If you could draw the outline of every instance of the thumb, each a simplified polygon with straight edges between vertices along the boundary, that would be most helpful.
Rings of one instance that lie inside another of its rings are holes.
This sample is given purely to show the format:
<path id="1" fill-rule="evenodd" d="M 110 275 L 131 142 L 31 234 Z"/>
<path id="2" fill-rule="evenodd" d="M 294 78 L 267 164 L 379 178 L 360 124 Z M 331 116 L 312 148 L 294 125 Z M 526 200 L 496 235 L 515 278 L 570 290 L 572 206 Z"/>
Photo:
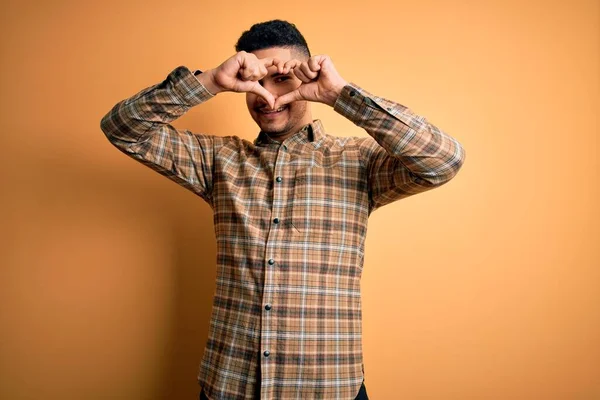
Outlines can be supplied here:
<path id="1" fill-rule="evenodd" d="M 297 89 L 293 91 L 285 94 L 281 96 L 276 99 L 275 104 L 273 108 L 276 109 L 280 107 L 295 101 L 302 100 L 302 95 L 301 95 L 299 90 Z"/>
<path id="2" fill-rule="evenodd" d="M 244 83 L 243 88 L 242 88 L 244 92 L 248 92 L 253 93 L 259 96 L 264 99 L 267 104 L 273 109 L 275 104 L 275 99 L 273 95 L 261 85 L 255 81 L 253 82 L 249 81 Z"/>

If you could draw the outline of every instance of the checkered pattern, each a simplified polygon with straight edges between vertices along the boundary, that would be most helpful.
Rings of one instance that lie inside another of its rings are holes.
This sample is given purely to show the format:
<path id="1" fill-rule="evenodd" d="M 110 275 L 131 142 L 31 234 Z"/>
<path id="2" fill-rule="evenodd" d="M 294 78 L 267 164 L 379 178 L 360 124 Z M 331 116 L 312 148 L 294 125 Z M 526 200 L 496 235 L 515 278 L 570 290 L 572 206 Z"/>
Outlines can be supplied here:
<path id="1" fill-rule="evenodd" d="M 326 134 L 320 121 L 316 120 L 280 144 L 261 132 L 253 143 L 234 136 L 221 137 L 176 130 L 170 123 L 193 107 L 213 97 L 186 67 L 178 67 L 162 82 L 118 103 L 102 120 L 101 127 L 111 142 L 121 151 L 202 197 L 213 208 L 217 247 L 217 280 L 208 339 L 198 375 L 199 382 L 210 399 L 252 399 L 259 384 L 262 399 L 354 399 L 364 378 L 361 338 L 361 302 L 360 285 L 368 217 L 375 209 L 389 203 L 442 185 L 455 176 L 464 161 L 465 152 L 459 143 L 423 118 L 400 104 L 374 96 L 352 83 L 344 88 L 333 109 L 369 132 L 366 137 L 337 137 Z"/>

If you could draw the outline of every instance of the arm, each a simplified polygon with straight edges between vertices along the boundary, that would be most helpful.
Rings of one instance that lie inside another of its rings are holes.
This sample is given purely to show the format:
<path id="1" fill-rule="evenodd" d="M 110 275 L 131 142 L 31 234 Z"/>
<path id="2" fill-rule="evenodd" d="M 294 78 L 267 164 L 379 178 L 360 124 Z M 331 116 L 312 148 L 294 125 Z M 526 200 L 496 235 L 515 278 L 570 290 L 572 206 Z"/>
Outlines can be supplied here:
<path id="1" fill-rule="evenodd" d="M 283 67 L 283 74 L 293 69 L 294 74 L 303 82 L 296 90 L 276 98 L 275 108 L 293 101 L 302 100 L 319 102 L 330 105 L 336 111 L 367 131 L 371 137 L 359 140 L 359 149 L 368 175 L 370 211 L 396 200 L 441 186 L 455 176 L 464 162 L 465 151 L 457 141 L 403 105 L 374 96 L 354 84 L 350 84 L 341 77 L 335 68 L 329 56 L 325 55 L 311 56 L 307 61 L 293 60 L 287 61 Z"/>
<path id="2" fill-rule="evenodd" d="M 336 111 L 367 131 L 371 137 L 359 141 L 359 148 L 368 176 L 370 203 L 370 211 L 396 200 L 440 186 L 454 177 L 464 162 L 465 152 L 460 143 L 403 105 L 374 96 L 355 85 L 349 84 L 339 75 L 328 55 L 315 55 L 304 61 L 293 59 L 278 68 L 280 73 L 287 74 L 291 69 L 302 83 L 294 90 L 277 98 L 274 108 L 299 100 L 319 102 L 330 105 Z"/>
<path id="3" fill-rule="evenodd" d="M 110 142 L 122 152 L 197 194 L 211 204 L 212 178 L 213 161 L 215 148 L 223 139 L 212 136 L 196 134 L 183 130 L 176 130 L 170 123 L 187 112 L 192 107 L 214 97 L 200 81 L 203 74 L 196 77 L 185 67 L 178 67 L 162 82 L 143 90 L 137 94 L 116 104 L 102 119 L 101 128 Z"/>
<path id="4" fill-rule="evenodd" d="M 190 70 L 182 66 L 172 71 L 162 83 L 147 88 L 130 98 L 117 103 L 104 117 L 101 122 L 101 128 L 111 143 L 124 153 L 199 195 L 211 204 L 214 156 L 226 139 L 218 137 L 196 134 L 183 130 L 176 130 L 170 123 L 187 112 L 190 108 L 203 102 L 224 91 L 251 92 L 264 98 L 271 107 L 275 101 L 272 94 L 262 87 L 259 82 L 267 73 L 267 67 L 280 64 L 278 60 L 270 58 L 260 60 L 253 54 L 242 51 L 232 56 L 216 68 L 203 73 L 196 71 L 193 75 Z"/>
<path id="5" fill-rule="evenodd" d="M 371 211 L 388 203 L 441 186 L 454 177 L 464 163 L 465 151 L 458 141 L 427 121 L 424 117 L 417 115 L 405 106 L 373 95 L 353 84 L 349 84 L 343 88 L 334 105 L 334 110 L 349 119 L 368 132 L 371 137 L 359 139 L 359 149 L 368 173 L 370 205 Z"/>

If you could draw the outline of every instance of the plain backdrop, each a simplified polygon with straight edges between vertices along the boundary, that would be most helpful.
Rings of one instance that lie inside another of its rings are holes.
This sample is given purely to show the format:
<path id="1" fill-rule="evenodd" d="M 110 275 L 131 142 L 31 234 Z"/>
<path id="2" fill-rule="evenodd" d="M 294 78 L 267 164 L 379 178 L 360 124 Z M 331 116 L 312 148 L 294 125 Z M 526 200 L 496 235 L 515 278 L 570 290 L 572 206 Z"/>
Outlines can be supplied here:
<path id="1" fill-rule="evenodd" d="M 380 208 L 370 218 L 362 283 L 366 387 L 373 400 L 589 400 L 600 399 L 600 236 L 599 219 L 600 3 L 596 0 L 552 1 L 293 1 L 15 1 L 3 1 L 0 16 L 1 231 L 0 244 L 0 399 L 195 399 L 200 391 L 195 379 L 207 336 L 209 315 L 215 284 L 215 245 L 211 209 L 200 198 L 117 151 L 99 130 L 100 119 L 115 103 L 163 80 L 178 65 L 208 70 L 233 55 L 236 38 L 254 23 L 276 18 L 292 20 L 306 36 L 313 54 L 329 54 L 343 77 L 373 93 L 406 105 L 460 141 L 467 151 L 466 162 L 456 178 L 443 187 Z M 175 123 L 176 127 L 218 135 L 237 135 L 252 141 L 258 132 L 246 109 L 244 95 L 225 93 L 195 108 Z M 345 136 L 367 134 L 325 105 L 313 105 L 313 115 L 322 120 L 329 133 Z"/>

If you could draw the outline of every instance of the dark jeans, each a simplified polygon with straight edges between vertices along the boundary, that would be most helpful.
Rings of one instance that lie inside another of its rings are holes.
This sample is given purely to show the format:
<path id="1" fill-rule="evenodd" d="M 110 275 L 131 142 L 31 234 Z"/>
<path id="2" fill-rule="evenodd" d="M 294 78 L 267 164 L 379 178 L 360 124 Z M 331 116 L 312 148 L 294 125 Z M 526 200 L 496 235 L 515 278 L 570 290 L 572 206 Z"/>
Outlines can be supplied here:
<path id="1" fill-rule="evenodd" d="M 355 399 L 356 400 L 368 400 L 366 389 L 364 382 L 363 382 L 360 389 L 358 394 Z M 209 400 L 202 389 L 199 399 L 202 400 Z"/>

